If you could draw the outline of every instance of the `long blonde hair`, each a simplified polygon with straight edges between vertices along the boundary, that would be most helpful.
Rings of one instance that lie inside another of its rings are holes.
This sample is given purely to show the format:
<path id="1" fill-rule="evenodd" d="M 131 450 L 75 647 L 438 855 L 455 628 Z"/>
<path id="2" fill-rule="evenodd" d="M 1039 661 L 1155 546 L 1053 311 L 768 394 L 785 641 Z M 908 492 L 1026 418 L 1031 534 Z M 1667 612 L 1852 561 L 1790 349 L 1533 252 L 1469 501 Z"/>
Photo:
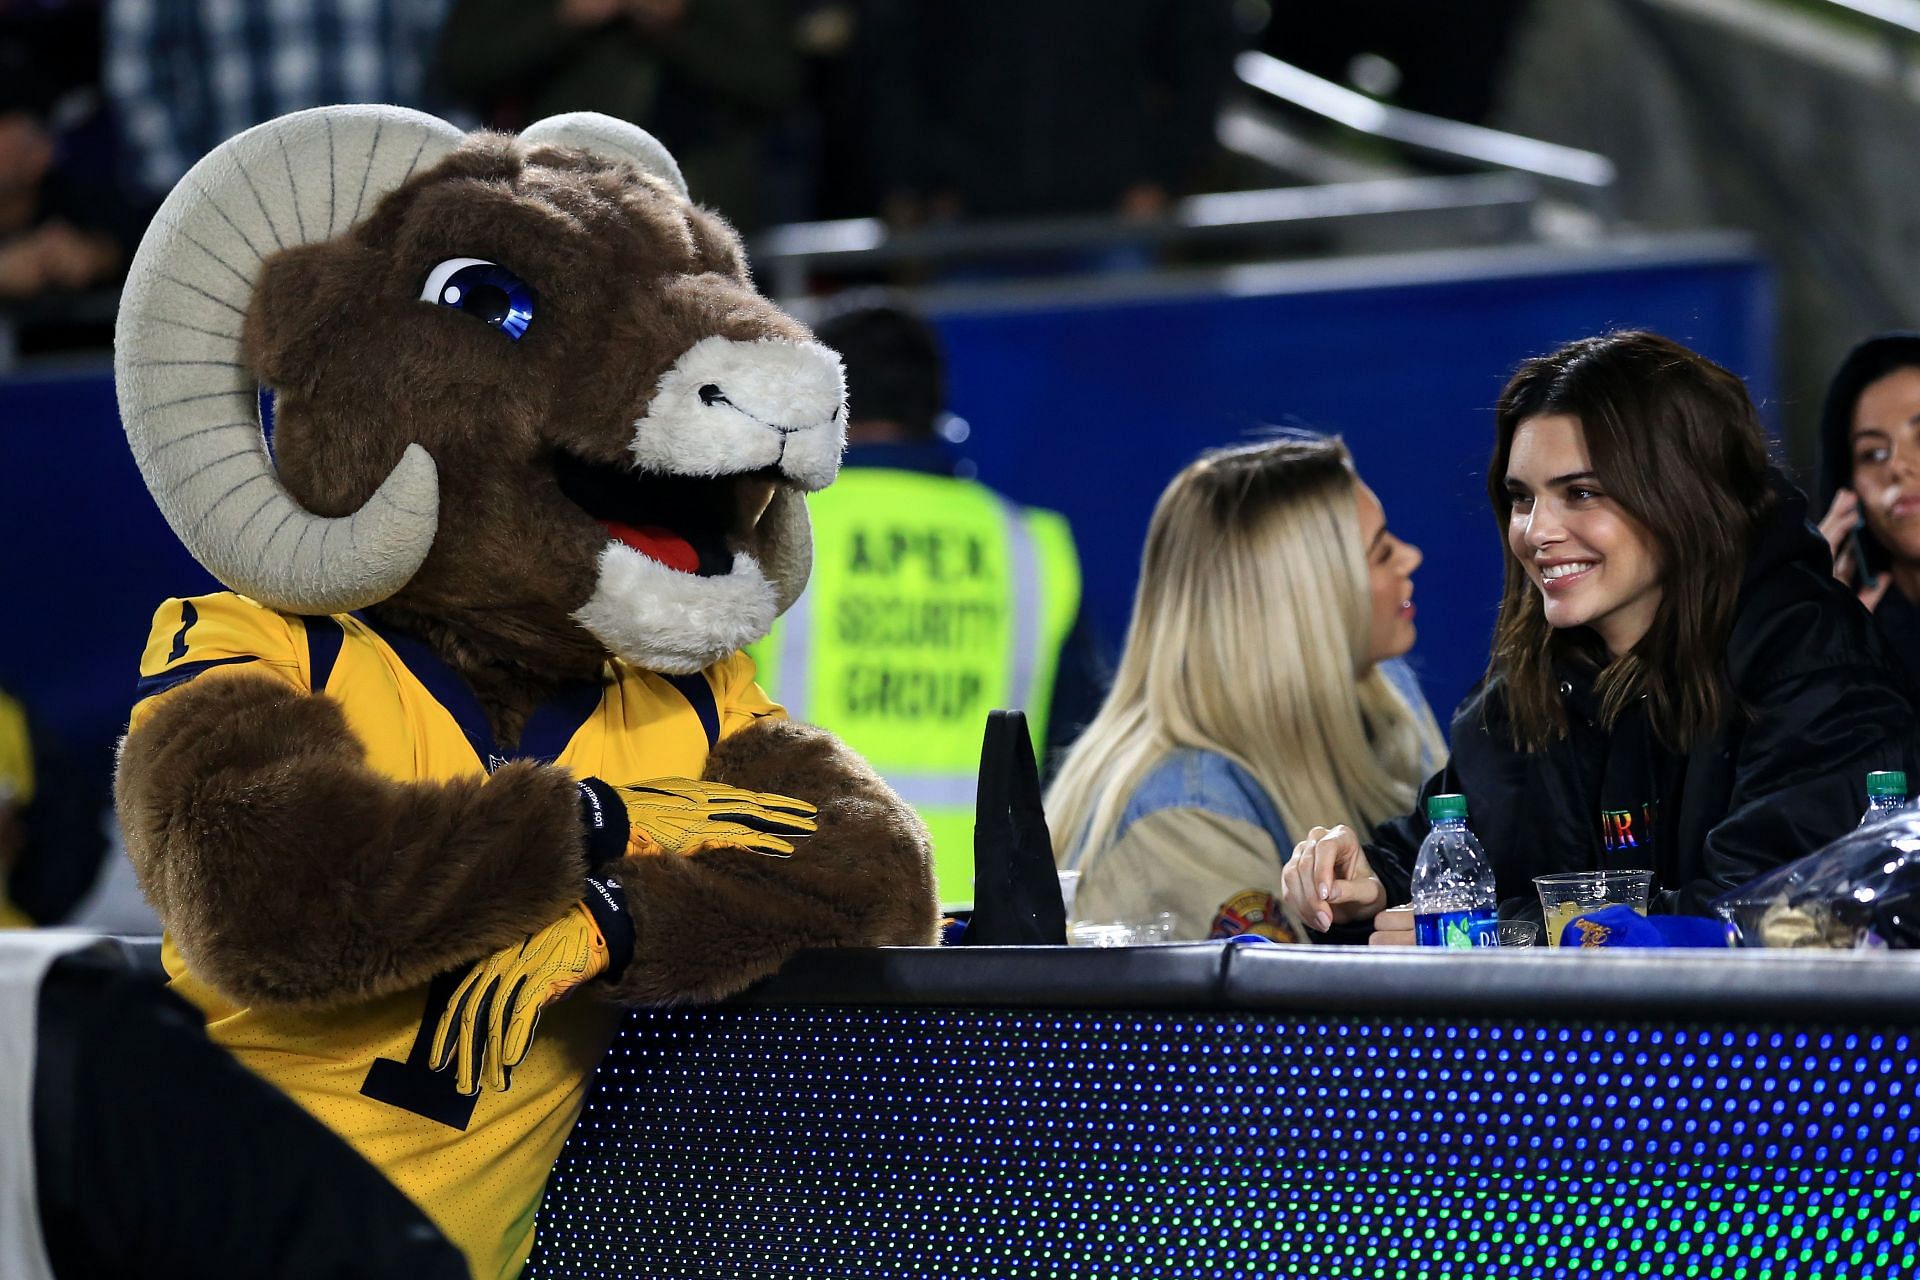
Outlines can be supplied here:
<path id="1" fill-rule="evenodd" d="M 1115 683 L 1099 712 L 1065 758 L 1045 800 L 1058 862 L 1082 865 L 1106 844 L 1138 783 L 1171 750 L 1189 746 L 1222 753 L 1249 771 L 1268 793 L 1291 832 L 1341 821 L 1361 831 L 1410 807 L 1425 771 L 1445 761 L 1445 743 L 1425 704 L 1411 705 L 1376 666 L 1356 676 L 1368 663 L 1371 597 L 1357 514 L 1357 479 L 1347 450 L 1337 438 L 1289 437 L 1205 453 L 1173 479 L 1157 503 L 1148 533 L 1134 609 Z"/>

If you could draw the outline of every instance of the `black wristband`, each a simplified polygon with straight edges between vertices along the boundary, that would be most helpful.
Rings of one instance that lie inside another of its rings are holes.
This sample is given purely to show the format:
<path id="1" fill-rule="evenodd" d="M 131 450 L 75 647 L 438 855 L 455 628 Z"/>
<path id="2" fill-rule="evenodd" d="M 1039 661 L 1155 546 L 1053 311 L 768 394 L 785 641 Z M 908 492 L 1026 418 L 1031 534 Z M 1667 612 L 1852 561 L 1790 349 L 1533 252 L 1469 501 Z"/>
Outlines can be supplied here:
<path id="1" fill-rule="evenodd" d="M 625 806 L 615 787 L 599 779 L 591 777 L 577 781 L 587 862 L 590 870 L 625 855 L 630 840 L 630 825 Z"/>
<path id="2" fill-rule="evenodd" d="M 586 878 L 582 901 L 598 926 L 609 950 L 609 966 L 604 976 L 617 981 L 631 961 L 635 945 L 635 929 L 622 886 L 616 878 L 606 873 L 590 873 Z"/>

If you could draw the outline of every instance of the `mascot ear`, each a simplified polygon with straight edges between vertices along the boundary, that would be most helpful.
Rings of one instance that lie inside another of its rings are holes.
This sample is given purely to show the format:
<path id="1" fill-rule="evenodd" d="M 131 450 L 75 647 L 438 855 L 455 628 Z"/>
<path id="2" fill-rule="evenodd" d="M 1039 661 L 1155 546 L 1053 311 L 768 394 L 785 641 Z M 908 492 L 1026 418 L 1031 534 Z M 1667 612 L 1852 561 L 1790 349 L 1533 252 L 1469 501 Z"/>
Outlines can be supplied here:
<path id="1" fill-rule="evenodd" d="M 327 339 L 309 323 L 322 308 L 320 302 L 342 280 L 342 258 L 358 258 L 365 253 L 356 244 L 340 241 L 296 246 L 270 256 L 262 266 L 255 285 L 254 296 L 242 328 L 242 355 L 262 384 L 280 390 L 313 394 L 324 364 L 318 346 Z"/>
<path id="2" fill-rule="evenodd" d="M 597 112 L 573 112 L 547 118 L 533 124 L 519 134 L 520 143 L 529 148 L 545 145 L 575 148 L 608 160 L 625 160 L 640 170 L 665 182 L 682 197 L 688 197 L 688 188 L 679 166 L 665 146 L 644 129 L 630 123 Z"/>

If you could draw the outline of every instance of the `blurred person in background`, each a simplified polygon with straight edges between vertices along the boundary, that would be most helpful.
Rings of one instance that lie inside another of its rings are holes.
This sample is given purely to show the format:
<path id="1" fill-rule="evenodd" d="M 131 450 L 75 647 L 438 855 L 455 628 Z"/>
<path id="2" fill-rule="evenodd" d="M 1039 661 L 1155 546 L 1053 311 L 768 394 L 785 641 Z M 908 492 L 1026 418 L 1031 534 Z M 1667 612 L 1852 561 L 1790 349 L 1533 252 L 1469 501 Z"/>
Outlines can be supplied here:
<path id="1" fill-rule="evenodd" d="M 454 0 L 440 45 L 440 72 L 448 91 L 492 126 L 513 131 L 541 118 L 573 111 L 596 111 L 638 124 L 656 135 L 676 155 L 694 200 L 721 213 L 743 231 L 768 220 L 769 129 L 801 94 L 801 62 L 790 4 L 780 0 Z"/>
<path id="2" fill-rule="evenodd" d="M 1835 576 L 1856 588 L 1861 602 L 1874 613 L 1879 631 L 1914 676 L 1920 679 L 1920 333 L 1890 332 L 1865 339 L 1848 354 L 1830 383 L 1820 422 L 1817 500 L 1827 508 L 1819 527 L 1833 551 Z"/>
<path id="3" fill-rule="evenodd" d="M 0 691 L 0 928 L 29 928 L 35 922 L 10 901 L 7 882 L 25 847 L 25 828 L 23 811 L 33 798 L 34 778 L 32 754 L 25 714 L 17 701 Z"/>
<path id="4" fill-rule="evenodd" d="M 1302 435 L 1211 451 L 1174 477 L 1156 505 L 1147 537 L 1134 611 L 1115 684 L 1095 719 L 1069 753 L 1045 799 L 1059 866 L 1080 873 L 1074 914 L 1088 921 L 1144 922 L 1171 912 L 1174 939 L 1224 938 L 1251 931 L 1281 941 L 1307 941 L 1297 914 L 1284 912 L 1278 898 L 1285 856 L 1318 813 L 1338 813 L 1357 831 L 1403 812 L 1446 752 L 1438 726 L 1404 660 L 1416 637 L 1411 583 L 1422 553 L 1390 533 L 1382 505 L 1357 475 L 1340 440 Z"/>
<path id="5" fill-rule="evenodd" d="M 1098 705 L 1101 672 L 1097 646 L 1081 608 L 1079 561 L 1070 529 L 1055 512 L 1021 507 L 969 477 L 938 432 L 945 415 L 945 368 L 939 338 L 925 320 L 893 301 L 859 294 L 813 325 L 817 340 L 841 353 L 848 381 L 848 451 L 837 483 L 807 500 L 814 538 L 814 565 L 808 589 L 753 652 L 763 685 L 798 719 L 831 729 L 867 758 L 929 825 L 943 900 L 952 905 L 970 897 L 975 790 L 987 713 L 1000 707 L 1025 711 L 1042 762 L 1068 743 Z"/>
<path id="6" fill-rule="evenodd" d="M 103 859 L 113 821 L 108 792 L 112 758 L 108 749 L 73 751 L 38 726 L 22 701 L 0 688 L 0 927 L 76 923 L 72 913 L 95 882 L 105 880 Z M 157 933 L 157 921 L 134 890 L 135 903 L 117 919 L 135 933 Z"/>
<path id="7" fill-rule="evenodd" d="M 1214 151 L 1214 124 L 1238 40 L 1230 0 L 1117 0 L 1094 7 L 1067 0 L 1026 0 L 1017 4 L 983 4 L 976 0 L 870 0 L 861 15 L 872 143 L 889 221 L 900 227 L 944 220 L 1108 212 L 1139 219 L 1160 216 Z"/>
<path id="8" fill-rule="evenodd" d="M 435 104 L 426 82 L 427 64 L 444 23 L 445 0 L 106 0 L 106 84 L 131 153 L 132 183 L 156 206 L 189 167 L 227 138 L 276 116 L 310 107 L 340 103 L 382 103 L 431 109 Z"/>
<path id="9" fill-rule="evenodd" d="M 1868 771 L 1920 769 L 1920 724 L 1910 683 L 1848 591 L 1833 579 L 1830 552 L 1808 523 L 1806 501 L 1768 461 L 1768 439 L 1742 382 L 1726 369 L 1655 333 L 1624 331 L 1578 341 L 1522 364 L 1499 396 L 1486 492 L 1504 539 L 1505 580 L 1486 677 L 1453 715 L 1450 765 L 1425 783 L 1419 808 L 1377 826 L 1369 843 L 1351 824 L 1312 827 L 1294 850 L 1283 881 L 1283 901 L 1317 931 L 1347 922 L 1373 922 L 1372 942 L 1411 944 L 1415 927 L 1406 903 L 1432 794 L 1460 794 L 1494 872 L 1502 917 L 1541 918 L 1535 875 L 1618 868 L 1653 871 L 1652 912 L 1704 916 L 1712 899 L 1821 847 L 1859 824 Z"/>
<path id="10" fill-rule="evenodd" d="M 54 292 L 75 291 L 112 280 L 125 259 L 121 243 L 97 223 L 98 211 L 71 206 L 61 190 L 65 179 L 53 169 L 57 139 L 42 121 L 27 111 L 0 113 L 0 300 L 23 300 Z"/>
<path id="11" fill-rule="evenodd" d="M 801 158 L 792 169 L 798 184 L 787 220 L 838 219 L 875 216 L 883 206 L 874 165 L 866 26 L 861 15 L 874 0 L 796 0 L 796 41 L 802 62 L 804 108 L 786 121 L 790 143 Z"/>
<path id="12" fill-rule="evenodd" d="M 98 0 L 0 0 L 0 301 L 19 301 L 113 283 L 143 223 L 142 210 L 118 182 L 118 140 L 100 90 L 101 16 Z"/>

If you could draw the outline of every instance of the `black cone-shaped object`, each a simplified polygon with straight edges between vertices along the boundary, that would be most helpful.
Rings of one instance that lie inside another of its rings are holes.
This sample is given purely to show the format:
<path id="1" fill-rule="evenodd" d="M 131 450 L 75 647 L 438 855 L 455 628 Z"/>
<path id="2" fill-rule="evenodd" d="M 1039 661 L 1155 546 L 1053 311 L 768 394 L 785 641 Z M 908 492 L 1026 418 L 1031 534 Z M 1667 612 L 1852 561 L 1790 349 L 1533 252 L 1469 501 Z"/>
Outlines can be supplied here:
<path id="1" fill-rule="evenodd" d="M 1057 945 L 1065 943 L 1065 913 L 1042 803 L 1039 776 L 1025 715 L 1019 711 L 998 710 L 988 713 L 978 784 L 974 843 L 975 859 L 973 912 L 963 936 L 963 945 Z"/>

